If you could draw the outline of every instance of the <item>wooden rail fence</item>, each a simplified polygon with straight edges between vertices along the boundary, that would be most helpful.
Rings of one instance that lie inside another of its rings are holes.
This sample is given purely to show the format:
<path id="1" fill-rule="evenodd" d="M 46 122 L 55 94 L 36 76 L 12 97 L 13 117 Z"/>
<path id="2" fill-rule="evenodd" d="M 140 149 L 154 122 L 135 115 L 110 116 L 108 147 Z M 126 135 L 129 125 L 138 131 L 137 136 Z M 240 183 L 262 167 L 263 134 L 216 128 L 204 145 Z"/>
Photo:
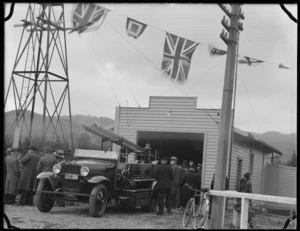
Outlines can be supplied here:
<path id="1" fill-rule="evenodd" d="M 261 201 L 274 202 L 287 204 L 294 205 L 296 208 L 296 198 L 287 197 L 279 196 L 265 195 L 249 193 L 243 193 L 235 191 L 230 191 L 228 190 L 224 191 L 214 190 L 210 190 L 210 191 L 206 193 L 213 196 L 220 196 L 234 198 L 241 198 L 241 208 L 240 225 L 240 229 L 247 229 L 248 225 L 248 218 L 249 200 L 257 200 Z"/>

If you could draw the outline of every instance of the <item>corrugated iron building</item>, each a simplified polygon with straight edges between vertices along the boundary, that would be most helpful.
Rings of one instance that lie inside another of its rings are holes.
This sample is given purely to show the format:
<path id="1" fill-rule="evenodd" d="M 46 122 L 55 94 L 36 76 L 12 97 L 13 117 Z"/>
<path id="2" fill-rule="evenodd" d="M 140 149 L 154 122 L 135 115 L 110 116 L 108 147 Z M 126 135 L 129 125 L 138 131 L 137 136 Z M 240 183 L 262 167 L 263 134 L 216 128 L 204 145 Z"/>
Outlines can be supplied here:
<path id="1" fill-rule="evenodd" d="M 202 164 L 202 187 L 209 187 L 215 170 L 218 147 L 219 126 L 220 116 L 220 110 L 212 109 L 201 109 L 197 108 L 197 97 L 170 97 L 150 96 L 149 107 L 145 108 L 133 107 L 120 107 L 116 108 L 114 132 L 139 145 L 144 147 L 147 142 L 151 144 L 153 154 L 155 153 L 157 157 L 175 155 L 181 160 L 188 160 L 192 159 L 196 162 Z M 236 190 L 237 184 L 244 173 L 249 171 L 252 172 L 253 192 L 265 194 L 265 180 L 266 164 L 271 162 L 273 157 L 277 155 L 283 155 L 280 151 L 265 142 L 255 139 L 250 133 L 234 128 L 232 152 L 230 159 L 229 179 L 230 183 L 230 190 Z"/>

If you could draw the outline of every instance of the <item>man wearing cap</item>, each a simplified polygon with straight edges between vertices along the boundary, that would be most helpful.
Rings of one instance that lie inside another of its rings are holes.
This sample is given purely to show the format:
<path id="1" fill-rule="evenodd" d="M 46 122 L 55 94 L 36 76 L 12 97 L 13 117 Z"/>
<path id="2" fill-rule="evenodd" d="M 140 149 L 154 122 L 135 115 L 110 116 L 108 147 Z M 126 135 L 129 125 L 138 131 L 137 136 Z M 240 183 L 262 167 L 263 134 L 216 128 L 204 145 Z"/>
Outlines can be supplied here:
<path id="1" fill-rule="evenodd" d="M 20 169 L 19 162 L 18 162 L 20 157 L 19 153 L 15 151 L 8 150 L 9 154 L 5 159 L 5 165 L 7 172 L 5 184 L 5 202 L 8 204 L 14 204 L 15 202 L 15 198 L 17 194 L 17 192 L 20 176 Z"/>
<path id="2" fill-rule="evenodd" d="M 155 178 L 157 181 L 157 185 L 156 185 L 158 197 L 158 200 L 159 212 L 155 214 L 159 215 L 163 215 L 164 211 L 164 197 L 166 197 L 166 202 L 167 210 L 169 215 L 172 213 L 171 208 L 171 183 L 173 179 L 173 175 L 171 166 L 167 164 L 167 160 L 168 161 L 166 157 L 162 157 L 161 160 L 161 164 L 156 166 L 155 173 Z"/>
<path id="3" fill-rule="evenodd" d="M 181 170 L 177 164 L 177 157 L 173 156 L 170 159 L 170 163 L 172 168 L 173 178 L 171 186 L 171 190 L 172 208 L 175 209 L 178 205 L 179 207 L 179 188 L 180 170 Z"/>
<path id="4" fill-rule="evenodd" d="M 40 159 L 40 155 L 36 154 L 37 150 L 36 146 L 30 145 L 28 151 L 23 158 L 22 157 L 19 161 L 23 168 L 21 175 L 19 184 L 18 189 L 21 194 L 20 198 L 19 205 L 33 205 L 33 190 L 35 179 L 37 174 L 36 173 L 37 166 Z"/>
<path id="5" fill-rule="evenodd" d="M 66 163 L 65 156 L 63 150 L 59 149 L 55 151 L 54 156 L 56 156 L 56 163 L 61 164 L 59 165 L 64 165 L 62 164 Z"/>

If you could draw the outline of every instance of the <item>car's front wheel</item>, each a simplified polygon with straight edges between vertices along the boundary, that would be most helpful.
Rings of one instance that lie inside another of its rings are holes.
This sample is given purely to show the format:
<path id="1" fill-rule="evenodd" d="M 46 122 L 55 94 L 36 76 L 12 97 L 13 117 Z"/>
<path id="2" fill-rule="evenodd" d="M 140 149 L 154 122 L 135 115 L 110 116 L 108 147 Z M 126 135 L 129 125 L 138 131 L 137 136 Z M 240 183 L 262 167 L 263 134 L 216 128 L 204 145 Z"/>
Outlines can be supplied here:
<path id="1" fill-rule="evenodd" d="M 106 209 L 108 200 L 108 191 L 105 185 L 101 184 L 95 186 L 94 187 L 91 193 L 89 201 L 89 208 L 90 214 L 94 217 L 101 217 L 104 213 Z"/>
<path id="2" fill-rule="evenodd" d="M 36 193 L 36 205 L 39 211 L 44 212 L 49 212 L 52 208 L 55 202 L 49 193 L 41 192 L 42 191 L 53 191 L 49 181 L 47 180 L 43 180 L 39 182 Z"/>

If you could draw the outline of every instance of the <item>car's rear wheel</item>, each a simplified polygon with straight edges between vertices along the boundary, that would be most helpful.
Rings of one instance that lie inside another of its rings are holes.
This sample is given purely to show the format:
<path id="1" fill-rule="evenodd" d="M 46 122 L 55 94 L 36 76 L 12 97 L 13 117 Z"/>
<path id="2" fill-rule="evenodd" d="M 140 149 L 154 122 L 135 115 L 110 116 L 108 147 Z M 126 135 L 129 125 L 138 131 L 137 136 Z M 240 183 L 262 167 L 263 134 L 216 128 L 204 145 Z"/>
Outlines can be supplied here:
<path id="1" fill-rule="evenodd" d="M 53 191 L 49 181 L 47 180 L 44 180 L 40 181 L 37 188 L 36 197 L 36 205 L 39 211 L 44 212 L 48 212 L 51 210 L 53 206 L 55 201 L 54 200 L 49 193 L 39 192 L 42 191 Z"/>
<path id="2" fill-rule="evenodd" d="M 91 193 L 89 201 L 89 208 L 90 214 L 94 217 L 101 217 L 104 213 L 106 209 L 108 201 L 108 191 L 105 185 L 101 184 L 95 186 L 94 187 Z"/>
<path id="3" fill-rule="evenodd" d="M 158 204 L 157 195 L 156 191 L 152 191 L 152 193 L 150 199 L 150 204 L 146 206 L 142 206 L 142 209 L 148 212 L 155 212 L 157 210 Z"/>

